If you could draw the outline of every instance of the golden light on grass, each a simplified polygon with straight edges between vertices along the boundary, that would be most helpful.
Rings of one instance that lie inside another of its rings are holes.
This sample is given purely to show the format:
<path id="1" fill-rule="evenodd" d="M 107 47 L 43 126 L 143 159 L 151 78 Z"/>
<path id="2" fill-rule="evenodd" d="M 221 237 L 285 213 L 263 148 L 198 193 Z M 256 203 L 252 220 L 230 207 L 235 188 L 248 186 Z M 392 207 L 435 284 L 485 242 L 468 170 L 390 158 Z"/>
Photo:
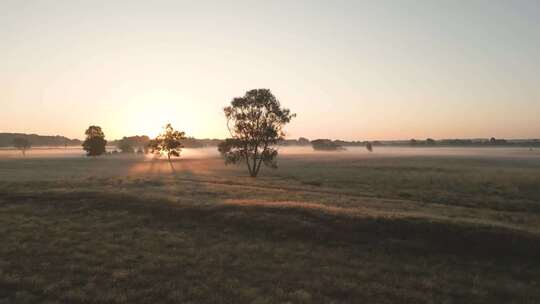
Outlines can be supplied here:
<path id="1" fill-rule="evenodd" d="M 294 201 L 272 201 L 252 200 L 228 199 L 224 201 L 224 205 L 232 205 L 246 207 L 250 207 L 274 209 L 291 209 L 320 212 L 336 215 L 355 216 L 370 216 L 381 215 L 381 212 L 375 212 L 371 209 L 359 207 L 351 208 L 345 208 L 325 205 L 318 203 Z"/>
<path id="2" fill-rule="evenodd" d="M 202 175 L 211 173 L 218 169 L 222 169 L 224 166 L 221 159 L 215 158 L 199 158 L 195 155 L 190 155 L 190 151 L 183 150 L 182 154 L 188 154 L 173 160 L 174 166 L 174 171 L 178 173 L 190 173 Z M 145 156 L 145 161 L 133 163 L 128 172 L 129 175 L 161 175 L 159 174 L 169 175 L 173 172 L 165 157 L 161 157 L 151 154 Z"/>

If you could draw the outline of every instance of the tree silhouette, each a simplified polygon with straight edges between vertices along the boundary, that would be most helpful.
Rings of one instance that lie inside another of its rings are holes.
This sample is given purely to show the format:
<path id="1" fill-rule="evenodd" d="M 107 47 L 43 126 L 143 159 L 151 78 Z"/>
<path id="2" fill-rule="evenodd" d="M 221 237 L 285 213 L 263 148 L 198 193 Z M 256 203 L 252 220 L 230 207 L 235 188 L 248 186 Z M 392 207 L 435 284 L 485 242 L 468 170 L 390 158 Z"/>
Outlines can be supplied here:
<path id="1" fill-rule="evenodd" d="M 373 150 L 373 147 L 371 143 L 372 142 L 367 141 L 369 142 L 366 142 L 366 149 L 370 152 L 374 151 Z"/>
<path id="2" fill-rule="evenodd" d="M 174 170 L 171 160 L 171 156 L 179 157 L 183 147 L 182 141 L 186 138 L 184 132 L 175 130 L 170 123 L 164 127 L 164 131 L 160 134 L 154 139 L 150 141 L 149 146 L 151 153 L 156 153 L 163 154 L 167 155 L 168 160 L 171 167 Z"/>
<path id="3" fill-rule="evenodd" d="M 116 143 L 119 150 L 123 153 L 134 153 L 135 151 L 135 149 L 132 144 L 132 141 L 125 137 L 124 137 Z"/>
<path id="4" fill-rule="evenodd" d="M 124 137 L 120 140 L 118 140 L 116 144 L 117 148 L 121 150 L 122 153 L 134 153 L 135 151 L 145 153 L 147 150 L 148 145 L 150 141 L 149 137 L 145 135 L 141 135 L 143 136 L 134 136 Z"/>
<path id="5" fill-rule="evenodd" d="M 333 141 L 329 139 L 318 139 L 310 141 L 314 150 L 321 151 L 334 151 L 345 150 L 345 148 L 336 142 Z"/>
<path id="6" fill-rule="evenodd" d="M 231 137 L 219 144 L 218 149 L 223 156 L 226 164 L 233 164 L 241 162 L 245 162 L 251 177 L 257 177 L 262 163 L 271 168 L 277 168 L 277 163 L 276 159 L 278 152 L 273 146 L 284 138 L 283 126 L 288 123 L 296 115 L 291 113 L 289 109 L 282 108 L 279 102 L 269 89 L 255 89 L 249 91 L 242 97 L 235 98 L 231 101 L 231 105 L 224 108 L 225 116 L 227 120 L 227 124 Z"/>
<path id="7" fill-rule="evenodd" d="M 304 137 L 300 137 L 298 140 L 298 144 L 301 145 L 308 145 L 310 144 L 310 140 Z"/>
<path id="8" fill-rule="evenodd" d="M 25 156 L 27 150 L 31 148 L 31 144 L 29 140 L 28 139 L 19 137 L 20 138 L 14 138 L 12 143 L 14 147 L 22 152 L 23 156 Z"/>
<path id="9" fill-rule="evenodd" d="M 106 145 L 107 141 L 105 140 L 105 136 L 100 126 L 90 126 L 85 132 L 86 138 L 82 145 L 84 150 L 87 152 L 87 156 L 98 156 L 104 154 L 106 150 Z"/>

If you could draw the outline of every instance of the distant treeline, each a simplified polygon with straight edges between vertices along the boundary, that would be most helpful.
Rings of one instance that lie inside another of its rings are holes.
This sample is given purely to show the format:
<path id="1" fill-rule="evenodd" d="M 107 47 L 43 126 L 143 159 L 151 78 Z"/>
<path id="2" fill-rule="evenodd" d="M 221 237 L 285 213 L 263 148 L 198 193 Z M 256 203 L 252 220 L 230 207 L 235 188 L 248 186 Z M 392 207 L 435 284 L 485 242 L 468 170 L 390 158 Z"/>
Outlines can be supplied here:
<path id="1" fill-rule="evenodd" d="M 70 139 L 66 137 L 57 135 L 55 136 L 44 136 L 35 134 L 13 133 L 0 133 L 0 147 L 12 147 L 15 139 L 18 138 L 22 138 L 28 140 L 32 146 L 59 146 L 80 146 L 82 143 L 79 139 Z"/>
<path id="2" fill-rule="evenodd" d="M 425 140 L 411 139 L 407 141 L 376 141 L 372 142 L 373 145 L 388 146 L 394 146 L 431 147 L 435 146 L 440 147 L 450 147 L 454 146 L 461 147 L 484 147 L 503 146 L 510 147 L 514 146 L 521 147 L 540 147 L 540 139 L 517 139 L 513 140 L 499 139 L 493 137 L 489 139 L 446 139 L 436 140 L 429 138 Z"/>
<path id="3" fill-rule="evenodd" d="M 488 139 L 448 139 L 436 140 L 429 138 L 424 140 L 417 139 L 385 141 L 369 141 L 374 146 L 400 146 L 423 147 L 430 147 L 434 146 L 441 147 L 478 147 L 501 146 L 530 147 L 540 147 L 540 139 L 519 139 L 509 140 L 492 138 Z M 24 138 L 28 140 L 33 147 L 46 146 L 60 147 L 63 146 L 80 146 L 83 142 L 78 139 L 72 139 L 62 136 L 45 136 L 33 134 L 13 133 L 0 133 L 0 147 L 12 147 L 15 138 Z M 365 147 L 368 141 L 348 141 L 340 140 L 318 139 L 312 141 L 304 137 L 296 139 L 285 139 L 279 143 L 283 146 L 311 146 L 313 141 L 323 143 L 328 146 L 330 142 L 334 145 L 344 147 Z M 143 135 L 141 136 L 133 136 L 127 137 L 117 140 L 108 141 L 106 145 L 120 147 L 123 143 L 127 143 L 135 149 L 139 148 L 144 149 L 150 140 L 148 136 Z M 187 137 L 183 142 L 184 147 L 189 148 L 199 148 L 217 146 L 224 140 L 218 139 L 198 139 L 191 137 Z"/>
<path id="4" fill-rule="evenodd" d="M 364 147 L 368 142 L 375 146 L 399 146 L 422 147 L 431 147 L 435 146 L 440 147 L 449 147 L 453 146 L 462 147 L 490 147 L 494 146 L 523 147 L 540 147 L 540 139 L 519 139 L 509 140 L 492 138 L 488 139 L 449 139 L 435 140 L 430 138 L 423 140 L 416 139 L 404 140 L 380 141 L 348 141 L 340 140 L 318 139 L 311 141 L 306 138 L 302 137 L 298 139 L 287 139 L 281 142 L 281 145 L 286 146 L 305 146 L 312 145 L 313 142 L 318 146 L 324 145 L 328 147 L 332 145 L 344 147 Z"/>
<path id="5" fill-rule="evenodd" d="M 124 137 L 121 139 L 107 142 L 107 145 L 112 146 L 116 146 L 121 152 L 128 153 L 138 152 L 139 153 L 147 153 L 151 139 L 145 135 L 140 136 L 136 136 Z M 212 146 L 217 146 L 223 140 L 215 139 L 198 139 L 191 137 L 187 137 L 181 141 L 183 148 L 202 148 Z"/>
<path id="6" fill-rule="evenodd" d="M 78 139 L 70 139 L 64 136 L 57 135 L 55 136 L 50 136 L 33 134 L 15 133 L 0 133 L 0 147 L 13 147 L 14 140 L 17 138 L 23 138 L 29 141 L 32 147 L 40 147 L 47 146 L 54 147 L 77 146 L 81 146 L 82 141 Z M 127 142 L 135 148 L 141 147 L 142 148 L 146 146 L 150 140 L 148 136 L 144 135 L 140 136 L 135 136 L 125 137 L 121 139 L 108 141 L 106 145 L 113 146 L 119 146 L 121 142 Z M 192 137 L 189 137 L 182 142 L 186 148 L 199 148 L 211 146 L 216 146 L 223 140 L 217 139 L 196 139 Z"/>

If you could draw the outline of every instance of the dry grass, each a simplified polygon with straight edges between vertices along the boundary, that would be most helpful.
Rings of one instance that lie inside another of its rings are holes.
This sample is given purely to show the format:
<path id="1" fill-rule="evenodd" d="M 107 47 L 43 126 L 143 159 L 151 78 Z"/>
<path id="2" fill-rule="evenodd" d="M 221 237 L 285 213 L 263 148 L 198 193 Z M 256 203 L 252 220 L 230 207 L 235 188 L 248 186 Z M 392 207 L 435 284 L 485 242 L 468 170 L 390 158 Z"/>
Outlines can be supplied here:
<path id="1" fill-rule="evenodd" d="M 540 260 L 539 188 L 529 185 L 539 181 L 540 165 L 533 159 L 477 159 L 444 157 L 432 158 L 311 159 L 292 157 L 281 158 L 281 170 L 264 172 L 262 178 L 253 180 L 238 168 L 223 166 L 218 159 L 179 161 L 174 177 L 157 162 L 153 171 L 134 169 L 153 166 L 137 158 L 79 159 L 0 160 L 0 279 L 0 303 L 359 303 L 540 303 Z"/>

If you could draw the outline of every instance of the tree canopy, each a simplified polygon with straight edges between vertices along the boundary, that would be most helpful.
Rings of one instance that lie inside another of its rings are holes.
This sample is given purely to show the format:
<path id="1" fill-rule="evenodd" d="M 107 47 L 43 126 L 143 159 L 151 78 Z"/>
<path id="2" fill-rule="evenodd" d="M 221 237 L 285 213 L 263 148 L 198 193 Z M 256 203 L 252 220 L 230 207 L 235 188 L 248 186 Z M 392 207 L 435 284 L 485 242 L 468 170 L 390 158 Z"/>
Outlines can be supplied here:
<path id="1" fill-rule="evenodd" d="M 291 113 L 289 109 L 283 108 L 277 98 L 273 95 L 269 89 L 255 89 L 249 91 L 242 97 L 236 97 L 231 101 L 231 105 L 224 108 L 225 116 L 227 120 L 227 126 L 231 136 L 219 145 L 218 149 L 223 156 L 226 164 L 232 164 L 245 162 L 251 177 L 257 177 L 262 164 L 272 168 L 277 168 L 277 163 L 276 159 L 278 152 L 274 145 L 284 138 L 283 127 L 296 115 Z"/>
<path id="2" fill-rule="evenodd" d="M 170 163 L 171 156 L 179 157 L 182 149 L 184 147 L 182 143 L 183 140 L 186 139 L 184 132 L 175 130 L 169 122 L 164 128 L 163 132 L 154 139 L 150 141 L 149 146 L 151 153 L 156 153 L 168 155 L 167 156 Z"/>
<path id="3" fill-rule="evenodd" d="M 90 126 L 85 132 L 86 138 L 82 145 L 84 150 L 87 152 L 87 156 L 98 156 L 104 154 L 106 150 L 106 146 L 107 142 L 105 138 L 104 132 L 102 131 L 101 127 L 97 126 Z"/>

